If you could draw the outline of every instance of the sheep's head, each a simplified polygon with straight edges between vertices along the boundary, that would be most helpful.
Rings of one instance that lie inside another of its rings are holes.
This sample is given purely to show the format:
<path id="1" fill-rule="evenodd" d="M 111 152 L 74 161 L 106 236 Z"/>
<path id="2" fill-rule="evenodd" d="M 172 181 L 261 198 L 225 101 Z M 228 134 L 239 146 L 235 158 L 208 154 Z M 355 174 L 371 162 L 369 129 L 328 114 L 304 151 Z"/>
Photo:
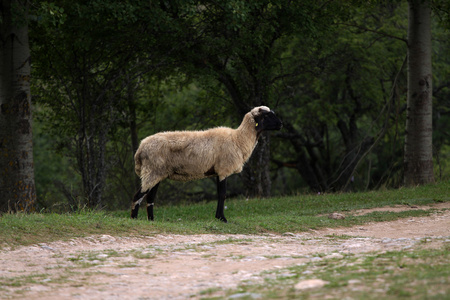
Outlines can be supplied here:
<path id="1" fill-rule="evenodd" d="M 252 108 L 251 113 L 255 121 L 255 124 L 257 132 L 259 133 L 263 131 L 272 130 L 280 130 L 282 127 L 282 123 L 281 121 L 270 108 L 269 108 L 265 106 L 259 106 L 259 107 Z"/>

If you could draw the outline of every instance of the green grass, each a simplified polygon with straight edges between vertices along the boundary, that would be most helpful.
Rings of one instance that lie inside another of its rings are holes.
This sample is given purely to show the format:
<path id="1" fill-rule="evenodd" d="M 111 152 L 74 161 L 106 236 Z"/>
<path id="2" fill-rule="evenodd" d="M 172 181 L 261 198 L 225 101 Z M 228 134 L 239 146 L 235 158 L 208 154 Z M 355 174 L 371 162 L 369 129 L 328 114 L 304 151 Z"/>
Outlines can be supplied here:
<path id="1" fill-rule="evenodd" d="M 396 251 L 359 255 L 348 255 L 342 258 L 331 258 L 278 270 L 266 272 L 262 274 L 265 279 L 263 284 L 242 283 L 238 288 L 225 291 L 225 295 L 230 296 L 238 294 L 245 295 L 254 295 L 262 299 L 449 299 L 450 287 L 450 243 L 446 243 L 439 249 L 420 249 L 412 251 Z M 328 282 L 323 288 L 309 290 L 295 290 L 295 284 L 306 279 L 321 279 Z M 209 293 L 205 290 L 203 299 L 208 299 L 207 295 L 214 296 L 215 290 Z M 252 299 L 250 296 L 238 299 Z M 221 296 L 215 299 L 227 299 Z"/>
<path id="2" fill-rule="evenodd" d="M 225 214 L 230 223 L 224 224 L 214 218 L 216 202 L 187 205 L 170 206 L 158 205 L 158 198 L 155 204 L 155 222 L 146 221 L 145 209 L 141 209 L 138 220 L 130 220 L 128 211 L 109 212 L 105 211 L 84 211 L 68 214 L 42 213 L 24 214 L 4 214 L 0 219 L 0 247 L 24 245 L 68 239 L 98 234 L 104 234 L 120 236 L 145 236 L 163 233 L 188 234 L 217 233 L 248 234 L 298 232 L 327 227 L 350 226 L 371 222 L 394 220 L 398 218 L 427 215 L 432 212 L 418 209 L 399 213 L 385 212 L 377 212 L 362 216 L 348 216 L 343 220 L 328 219 L 327 214 L 333 212 L 348 212 L 353 210 L 402 204 L 415 205 L 424 205 L 432 203 L 450 201 L 450 182 L 413 188 L 407 188 L 360 193 L 351 193 L 316 195 L 303 195 L 262 199 L 239 199 L 227 200 Z"/>

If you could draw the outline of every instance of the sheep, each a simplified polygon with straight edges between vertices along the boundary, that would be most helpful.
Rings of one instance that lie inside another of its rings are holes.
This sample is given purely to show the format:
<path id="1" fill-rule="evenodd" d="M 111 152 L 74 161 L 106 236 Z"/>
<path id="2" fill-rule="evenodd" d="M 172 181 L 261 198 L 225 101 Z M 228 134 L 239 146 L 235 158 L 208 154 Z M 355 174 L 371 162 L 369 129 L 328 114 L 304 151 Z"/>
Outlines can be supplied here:
<path id="1" fill-rule="evenodd" d="M 154 220 L 153 209 L 155 196 L 160 182 L 167 178 L 179 181 L 188 181 L 216 176 L 217 180 L 218 203 L 215 218 L 227 223 L 224 213 L 224 204 L 226 193 L 226 180 L 228 176 L 241 172 L 244 165 L 250 157 L 258 141 L 259 136 L 263 131 L 280 130 L 283 123 L 277 118 L 274 112 L 264 105 L 254 108 L 244 116 L 243 121 L 237 129 L 225 127 L 218 127 L 202 131 L 181 131 L 161 132 L 144 138 L 135 154 L 135 171 L 141 180 L 141 186 L 134 196 L 131 209 L 131 218 L 137 218 L 139 207 L 145 197 L 147 204 L 147 214 L 148 220 Z"/>

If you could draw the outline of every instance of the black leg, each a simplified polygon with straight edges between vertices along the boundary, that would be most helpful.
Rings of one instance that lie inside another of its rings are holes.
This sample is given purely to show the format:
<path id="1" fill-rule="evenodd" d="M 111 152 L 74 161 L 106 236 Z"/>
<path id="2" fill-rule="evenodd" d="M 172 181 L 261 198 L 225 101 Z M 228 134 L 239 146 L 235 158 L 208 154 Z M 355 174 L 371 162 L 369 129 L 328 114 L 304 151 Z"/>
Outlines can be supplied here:
<path id="1" fill-rule="evenodd" d="M 154 205 L 154 201 L 157 191 L 159 184 L 159 183 L 152 188 L 148 194 L 146 199 L 147 203 L 147 212 L 148 220 L 149 220 L 153 221 L 154 219 L 153 209 Z"/>
<path id="2" fill-rule="evenodd" d="M 218 199 L 218 203 L 215 217 L 220 220 L 226 223 L 227 223 L 227 220 L 224 215 L 224 205 L 226 194 L 226 177 L 224 180 L 220 181 L 218 176 L 217 178 L 217 185 Z"/>
<path id="3" fill-rule="evenodd" d="M 147 192 L 141 192 L 141 189 L 139 189 L 134 196 L 131 209 L 131 218 L 137 219 L 140 203 L 144 200 L 142 199 L 146 196 Z"/>

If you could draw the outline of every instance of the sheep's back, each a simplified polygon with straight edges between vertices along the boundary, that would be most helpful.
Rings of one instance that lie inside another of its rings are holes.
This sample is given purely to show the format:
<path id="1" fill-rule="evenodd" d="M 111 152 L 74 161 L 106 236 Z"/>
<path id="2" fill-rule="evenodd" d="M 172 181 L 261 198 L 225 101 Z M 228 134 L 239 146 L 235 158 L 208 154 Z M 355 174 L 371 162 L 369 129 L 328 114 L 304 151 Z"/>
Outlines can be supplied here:
<path id="1" fill-rule="evenodd" d="M 224 127 L 220 127 L 204 131 L 186 131 L 164 132 L 153 135 L 148 137 L 143 140 L 135 157 L 137 170 L 139 164 L 147 168 L 147 172 L 151 172 L 157 176 L 163 178 L 167 177 L 175 180 L 188 181 L 214 175 L 212 171 L 225 146 L 230 139 L 231 129 Z"/>

